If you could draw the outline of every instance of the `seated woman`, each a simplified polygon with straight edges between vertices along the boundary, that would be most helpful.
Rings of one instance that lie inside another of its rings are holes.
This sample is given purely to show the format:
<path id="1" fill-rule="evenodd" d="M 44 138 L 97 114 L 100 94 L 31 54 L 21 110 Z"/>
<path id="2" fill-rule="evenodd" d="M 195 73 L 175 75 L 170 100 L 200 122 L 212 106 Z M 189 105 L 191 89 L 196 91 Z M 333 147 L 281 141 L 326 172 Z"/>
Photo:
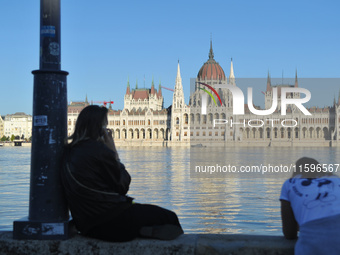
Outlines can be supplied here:
<path id="1" fill-rule="evenodd" d="M 288 239 L 295 239 L 299 230 L 299 235 L 298 240 L 295 246 L 295 254 L 301 255 L 302 254 L 340 254 L 340 179 L 335 175 L 323 168 L 315 159 L 304 157 L 296 161 L 296 170 L 291 178 L 285 181 L 282 187 L 280 199 L 281 201 L 281 210 L 283 234 Z"/>
<path id="2" fill-rule="evenodd" d="M 174 239 L 183 233 L 182 229 L 176 214 L 173 212 L 154 205 L 133 203 L 131 197 L 127 196 L 131 179 L 129 174 L 121 162 L 113 140 L 111 131 L 106 129 L 108 123 L 107 116 L 108 108 L 91 105 L 82 110 L 77 120 L 74 133 L 71 137 L 72 141 L 65 148 L 62 177 L 65 193 L 73 219 L 78 230 L 84 235 L 110 241 L 128 241 L 138 237 L 146 237 L 167 240 Z"/>

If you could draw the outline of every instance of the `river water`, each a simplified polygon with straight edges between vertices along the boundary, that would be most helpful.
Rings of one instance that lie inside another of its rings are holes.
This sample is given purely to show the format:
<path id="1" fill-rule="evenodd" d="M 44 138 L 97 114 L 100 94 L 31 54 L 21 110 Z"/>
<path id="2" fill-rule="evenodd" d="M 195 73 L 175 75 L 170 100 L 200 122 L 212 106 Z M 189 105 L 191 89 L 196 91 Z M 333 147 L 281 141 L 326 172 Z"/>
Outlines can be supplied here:
<path id="1" fill-rule="evenodd" d="M 176 212 L 186 233 L 224 233 L 274 235 L 281 235 L 281 226 L 279 197 L 282 183 L 285 179 L 281 175 L 257 178 L 252 175 L 243 174 L 230 177 L 226 175 L 220 176 L 205 173 L 198 176 L 190 174 L 190 166 L 205 157 L 222 158 L 236 167 L 269 164 L 276 165 L 293 163 L 301 156 L 315 157 L 320 163 L 335 164 L 340 162 L 340 148 L 213 148 L 209 147 L 197 148 L 186 148 L 130 147 L 119 149 L 120 157 L 132 177 L 129 195 L 135 198 L 136 202 L 156 204 Z M 0 230 L 12 230 L 12 221 L 28 215 L 29 178 L 30 172 L 30 147 L 0 147 Z"/>

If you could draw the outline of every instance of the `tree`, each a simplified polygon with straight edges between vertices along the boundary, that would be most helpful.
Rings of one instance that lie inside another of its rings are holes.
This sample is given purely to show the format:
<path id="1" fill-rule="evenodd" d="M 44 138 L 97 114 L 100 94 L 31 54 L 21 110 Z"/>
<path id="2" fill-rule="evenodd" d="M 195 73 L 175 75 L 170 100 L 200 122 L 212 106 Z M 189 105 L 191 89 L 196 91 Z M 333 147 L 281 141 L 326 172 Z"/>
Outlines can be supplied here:
<path id="1" fill-rule="evenodd" d="M 12 133 L 12 135 L 10 139 L 12 143 L 15 139 L 15 137 Z"/>
<path id="2" fill-rule="evenodd" d="M 3 136 L 0 140 L 3 141 L 7 141 L 7 137 L 5 136 Z"/>

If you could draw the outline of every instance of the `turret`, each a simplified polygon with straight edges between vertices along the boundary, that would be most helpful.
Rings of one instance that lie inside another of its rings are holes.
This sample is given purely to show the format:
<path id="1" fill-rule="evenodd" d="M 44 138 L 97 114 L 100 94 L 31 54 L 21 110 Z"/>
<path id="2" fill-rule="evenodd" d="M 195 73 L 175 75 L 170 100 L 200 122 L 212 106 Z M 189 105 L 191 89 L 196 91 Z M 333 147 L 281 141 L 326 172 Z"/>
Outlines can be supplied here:
<path id="1" fill-rule="evenodd" d="M 267 82 L 267 86 L 266 91 L 271 91 L 271 81 L 269 72 L 268 70 Z"/>
<path id="2" fill-rule="evenodd" d="M 130 93 L 130 88 L 129 77 L 128 79 L 126 93 L 126 95 L 129 95 Z"/>
<path id="3" fill-rule="evenodd" d="M 233 67 L 233 62 L 231 57 L 231 62 L 230 73 L 229 80 L 229 84 L 234 85 L 235 85 L 235 79 Z"/>
<path id="4" fill-rule="evenodd" d="M 154 81 L 154 76 L 152 79 L 151 93 L 151 95 L 154 95 L 155 94 Z"/>
<path id="5" fill-rule="evenodd" d="M 161 80 L 159 83 L 158 96 L 161 97 L 162 95 L 161 84 Z"/>
<path id="6" fill-rule="evenodd" d="M 183 90 L 182 81 L 180 73 L 180 69 L 179 60 L 178 62 L 178 66 L 177 71 L 176 82 L 173 97 L 173 103 L 172 108 L 180 108 L 184 106 L 184 95 Z"/>
<path id="7" fill-rule="evenodd" d="M 293 87 L 297 88 L 298 86 L 298 80 L 297 75 L 297 71 L 296 69 L 295 82 L 295 86 Z"/>

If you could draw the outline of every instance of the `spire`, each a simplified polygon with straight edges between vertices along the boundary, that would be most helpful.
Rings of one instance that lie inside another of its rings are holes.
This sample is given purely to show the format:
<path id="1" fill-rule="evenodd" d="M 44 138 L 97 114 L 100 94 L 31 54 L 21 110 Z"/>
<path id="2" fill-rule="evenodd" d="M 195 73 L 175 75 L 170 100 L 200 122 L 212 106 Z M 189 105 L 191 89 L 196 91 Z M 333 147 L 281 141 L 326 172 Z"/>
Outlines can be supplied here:
<path id="1" fill-rule="evenodd" d="M 268 69 L 267 83 L 267 87 L 266 91 L 271 91 L 271 81 L 269 71 Z"/>
<path id="2" fill-rule="evenodd" d="M 178 61 L 177 75 L 176 78 L 176 82 L 174 91 L 173 96 L 173 101 L 172 108 L 180 108 L 184 106 L 184 95 L 183 90 L 182 81 L 180 73 L 180 66 Z"/>
<path id="3" fill-rule="evenodd" d="M 152 77 L 152 83 L 151 90 L 151 94 L 155 94 L 154 81 L 154 77 Z"/>
<path id="4" fill-rule="evenodd" d="M 298 81 L 297 74 L 297 70 L 296 68 L 295 81 L 295 86 L 297 89 L 298 85 Z"/>
<path id="5" fill-rule="evenodd" d="M 212 38 L 210 41 L 210 48 L 209 55 L 209 59 L 213 59 L 214 57 L 214 55 L 212 47 Z"/>
<path id="6" fill-rule="evenodd" d="M 229 83 L 233 85 L 235 85 L 235 79 L 233 67 L 233 62 L 231 57 L 231 65 L 230 70 Z"/>
<path id="7" fill-rule="evenodd" d="M 86 93 L 85 103 L 88 104 L 88 98 Z"/>
<path id="8" fill-rule="evenodd" d="M 177 76 L 176 77 L 176 87 L 178 83 L 177 81 L 180 80 L 181 80 L 180 70 L 179 59 L 178 61 Z"/>
<path id="9" fill-rule="evenodd" d="M 158 96 L 161 97 L 162 96 L 161 83 L 161 81 L 159 81 L 159 83 Z"/>
<path id="10" fill-rule="evenodd" d="M 129 76 L 128 79 L 127 84 L 126 95 L 130 94 L 130 89 Z"/>
<path id="11" fill-rule="evenodd" d="M 136 78 L 136 87 L 134 88 L 138 89 L 138 80 Z"/>

